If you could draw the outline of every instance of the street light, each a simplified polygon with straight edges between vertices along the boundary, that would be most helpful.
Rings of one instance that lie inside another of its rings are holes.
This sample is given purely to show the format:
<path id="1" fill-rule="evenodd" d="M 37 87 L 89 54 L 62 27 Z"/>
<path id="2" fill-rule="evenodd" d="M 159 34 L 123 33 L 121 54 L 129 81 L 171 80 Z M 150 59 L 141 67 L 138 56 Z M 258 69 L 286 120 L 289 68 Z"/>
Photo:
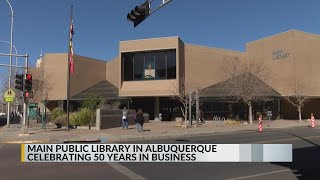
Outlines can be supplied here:
<path id="1" fill-rule="evenodd" d="M 9 1 L 7 0 L 6 1 L 10 8 L 11 12 L 11 22 L 10 39 L 10 64 L 9 79 L 8 86 L 9 84 L 9 89 L 11 88 L 11 84 L 12 70 L 12 66 L 11 68 L 12 62 L 12 56 L 13 40 L 13 16 L 14 18 L 13 13 L 14 15 L 13 10 L 13 9 Z M 8 102 L 7 105 L 7 127 L 10 127 L 10 102 Z"/>

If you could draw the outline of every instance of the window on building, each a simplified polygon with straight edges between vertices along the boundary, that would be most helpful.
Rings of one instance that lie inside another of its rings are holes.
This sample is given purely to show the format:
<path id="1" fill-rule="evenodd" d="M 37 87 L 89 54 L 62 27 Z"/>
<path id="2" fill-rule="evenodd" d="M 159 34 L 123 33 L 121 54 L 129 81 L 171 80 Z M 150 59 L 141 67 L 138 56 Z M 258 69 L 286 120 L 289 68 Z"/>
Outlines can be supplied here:
<path id="1" fill-rule="evenodd" d="M 143 80 L 144 78 L 144 55 L 142 54 L 134 54 L 134 80 Z"/>
<path id="2" fill-rule="evenodd" d="M 167 79 L 167 65 L 166 54 L 162 52 L 158 52 L 157 54 L 156 52 L 156 79 Z"/>
<path id="3" fill-rule="evenodd" d="M 167 79 L 175 79 L 176 77 L 176 55 L 175 51 L 169 51 L 166 55 L 167 59 L 166 57 L 167 61 Z"/>
<path id="4" fill-rule="evenodd" d="M 133 79 L 133 55 L 129 53 L 127 54 L 123 54 L 123 59 L 122 57 L 123 63 L 123 74 L 124 78 L 123 76 L 124 81 L 132 81 Z"/>
<path id="5" fill-rule="evenodd" d="M 147 53 L 146 55 L 145 53 L 145 57 L 144 74 L 144 79 L 149 80 L 155 79 L 155 58 L 154 53 Z"/>
<path id="6" fill-rule="evenodd" d="M 176 50 L 164 50 L 160 51 L 136 52 L 122 53 L 123 60 L 122 64 L 123 66 L 122 71 L 123 69 L 123 80 L 126 81 L 150 80 L 167 79 L 176 79 Z"/>

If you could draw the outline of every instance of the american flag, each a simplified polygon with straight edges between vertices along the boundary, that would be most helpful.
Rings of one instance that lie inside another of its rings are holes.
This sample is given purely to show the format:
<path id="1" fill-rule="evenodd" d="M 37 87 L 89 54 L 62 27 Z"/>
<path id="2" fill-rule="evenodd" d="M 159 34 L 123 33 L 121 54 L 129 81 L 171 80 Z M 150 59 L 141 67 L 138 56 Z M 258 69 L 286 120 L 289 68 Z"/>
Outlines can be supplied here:
<path id="1" fill-rule="evenodd" d="M 70 59 L 70 72 L 72 76 L 74 73 L 74 68 L 73 53 L 73 45 L 72 41 L 74 33 L 74 29 L 73 20 L 71 20 L 69 36 L 70 38 L 69 42 L 70 54 L 69 53 Z"/>

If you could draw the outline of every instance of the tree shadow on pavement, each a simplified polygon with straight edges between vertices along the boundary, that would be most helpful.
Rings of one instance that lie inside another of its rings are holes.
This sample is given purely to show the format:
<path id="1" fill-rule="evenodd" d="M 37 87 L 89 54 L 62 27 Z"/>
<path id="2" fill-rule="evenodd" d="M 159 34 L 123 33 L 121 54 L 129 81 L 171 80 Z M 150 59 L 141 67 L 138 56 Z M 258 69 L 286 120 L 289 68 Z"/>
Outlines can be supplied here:
<path id="1" fill-rule="evenodd" d="M 317 144 L 297 135 L 291 133 L 287 133 L 293 136 L 297 137 L 315 146 L 309 147 L 308 147 L 296 149 L 293 149 L 293 162 L 291 163 L 271 163 L 273 164 L 291 169 L 294 174 L 296 175 L 297 179 L 302 180 L 319 180 L 320 178 L 320 146 Z"/>

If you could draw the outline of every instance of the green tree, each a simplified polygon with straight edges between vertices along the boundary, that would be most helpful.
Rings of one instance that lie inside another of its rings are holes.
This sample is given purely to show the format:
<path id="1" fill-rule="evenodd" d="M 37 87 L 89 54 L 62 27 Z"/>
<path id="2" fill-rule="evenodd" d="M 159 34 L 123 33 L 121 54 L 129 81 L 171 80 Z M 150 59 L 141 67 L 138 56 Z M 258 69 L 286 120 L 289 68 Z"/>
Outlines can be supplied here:
<path id="1" fill-rule="evenodd" d="M 84 101 L 83 100 L 82 108 L 87 108 L 91 110 L 94 110 L 98 108 L 101 102 L 101 98 L 98 97 L 98 96 L 90 94 L 91 95 L 87 95 Z"/>

